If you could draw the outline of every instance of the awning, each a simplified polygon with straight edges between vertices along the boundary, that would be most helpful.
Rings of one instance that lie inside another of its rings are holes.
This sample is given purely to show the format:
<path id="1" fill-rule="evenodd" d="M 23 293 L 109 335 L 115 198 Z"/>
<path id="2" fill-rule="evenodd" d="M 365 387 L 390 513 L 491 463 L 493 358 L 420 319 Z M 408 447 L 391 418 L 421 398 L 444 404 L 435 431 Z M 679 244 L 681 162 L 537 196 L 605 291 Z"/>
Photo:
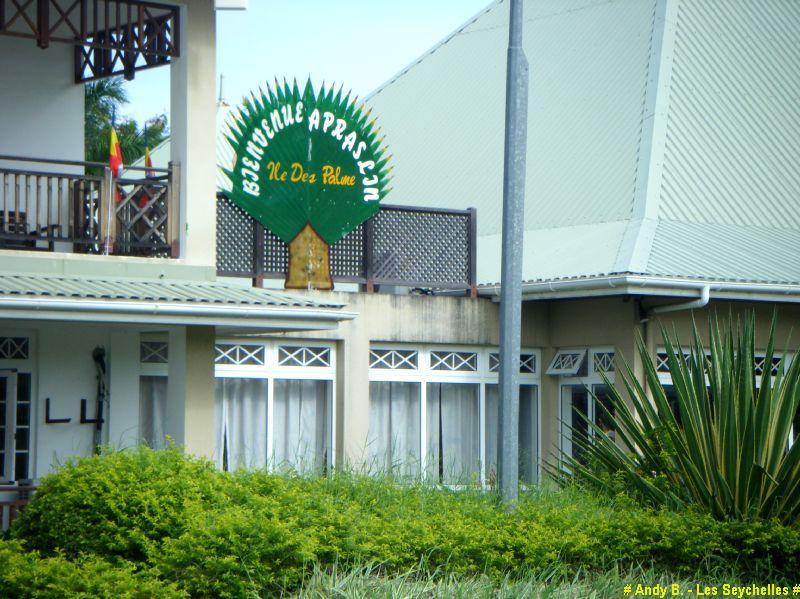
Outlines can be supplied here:
<path id="1" fill-rule="evenodd" d="M 243 287 L 215 282 L 159 279 L 59 276 L 32 274 L 0 274 L 0 319 L 21 319 L 146 324 L 215 326 L 230 332 L 241 332 L 334 329 L 340 321 L 355 318 L 355 313 L 342 311 L 344 304 L 266 289 Z"/>

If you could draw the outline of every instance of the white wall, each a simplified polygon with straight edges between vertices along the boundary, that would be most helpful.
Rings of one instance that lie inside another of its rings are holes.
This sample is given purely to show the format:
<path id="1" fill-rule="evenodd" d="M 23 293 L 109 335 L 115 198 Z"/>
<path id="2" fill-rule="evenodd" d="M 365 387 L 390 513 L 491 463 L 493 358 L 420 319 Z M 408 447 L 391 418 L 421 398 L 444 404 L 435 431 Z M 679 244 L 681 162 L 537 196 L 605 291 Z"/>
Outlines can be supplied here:
<path id="1" fill-rule="evenodd" d="M 0 37 L 0 154 L 74 160 L 82 160 L 84 156 L 84 95 L 83 86 L 74 84 L 74 51 L 71 45 L 54 43 L 46 50 L 39 49 L 34 40 Z M 1 161 L 0 166 L 10 166 Z"/>
<path id="2" fill-rule="evenodd" d="M 95 347 L 100 346 L 106 350 L 109 387 L 109 406 L 104 415 L 103 442 L 117 448 L 134 446 L 139 438 L 139 346 L 141 330 L 131 327 L 111 326 L 100 324 L 72 323 L 12 322 L 0 322 L 0 336 L 25 336 L 31 340 L 30 360 L 0 360 L 0 369 L 15 368 L 20 372 L 32 372 L 32 401 L 31 476 L 38 478 L 49 472 L 55 465 L 72 456 L 91 454 L 93 445 L 94 424 L 80 424 L 80 399 L 87 399 L 87 418 L 95 416 L 97 389 L 96 372 L 92 356 Z M 54 419 L 72 418 L 70 423 L 46 423 L 46 400 L 50 397 L 50 416 Z"/>

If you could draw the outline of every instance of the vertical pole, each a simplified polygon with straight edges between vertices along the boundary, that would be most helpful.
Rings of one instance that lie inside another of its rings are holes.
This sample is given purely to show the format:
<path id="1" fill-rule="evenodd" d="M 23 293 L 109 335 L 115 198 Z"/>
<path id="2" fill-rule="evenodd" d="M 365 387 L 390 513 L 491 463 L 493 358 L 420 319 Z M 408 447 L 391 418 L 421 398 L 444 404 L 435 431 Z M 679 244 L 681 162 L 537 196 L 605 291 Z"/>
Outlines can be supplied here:
<path id="1" fill-rule="evenodd" d="M 363 266 L 365 283 L 364 290 L 367 293 L 373 293 L 375 289 L 374 282 L 374 275 L 373 270 L 374 264 L 373 260 L 374 256 L 374 230 L 373 226 L 374 220 L 378 215 L 377 214 L 363 223 L 362 229 L 363 235 Z"/>
<path id="2" fill-rule="evenodd" d="M 167 210 L 167 220 L 168 242 L 171 247 L 171 258 L 180 258 L 180 203 L 181 169 L 179 161 L 169 161 L 169 188 L 167 194 L 168 201 Z"/>
<path id="3" fill-rule="evenodd" d="M 469 234 L 468 238 L 469 248 L 469 263 L 468 284 L 469 288 L 467 292 L 468 297 L 473 298 L 477 298 L 477 217 L 475 208 L 469 208 Z"/>
<path id="4" fill-rule="evenodd" d="M 512 509 L 518 498 L 519 361 L 521 324 L 521 291 L 524 197 L 527 132 L 528 65 L 522 45 L 522 26 L 523 0 L 511 0 L 506 92 L 505 150 L 504 173 L 500 321 L 499 410 L 499 440 L 498 463 L 499 483 L 502 499 Z"/>

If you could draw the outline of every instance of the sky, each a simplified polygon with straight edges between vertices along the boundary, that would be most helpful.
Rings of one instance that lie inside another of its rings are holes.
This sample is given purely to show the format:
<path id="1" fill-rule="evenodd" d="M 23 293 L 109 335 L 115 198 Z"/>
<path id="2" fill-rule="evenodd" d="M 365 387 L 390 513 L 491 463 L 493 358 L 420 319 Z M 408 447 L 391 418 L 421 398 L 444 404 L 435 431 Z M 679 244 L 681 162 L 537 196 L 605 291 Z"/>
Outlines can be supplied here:
<path id="1" fill-rule="evenodd" d="M 309 75 L 316 84 L 322 81 L 340 83 L 362 98 L 385 82 L 488 5 L 492 0 L 250 0 L 246 11 L 217 11 L 217 75 L 224 75 L 223 94 L 230 104 L 237 104 L 243 96 L 263 82 L 286 78 L 304 81 Z M 137 73 L 134 81 L 128 84 L 128 94 L 131 102 L 123 112 L 141 122 L 153 116 L 169 112 L 169 68 L 158 68 Z"/>

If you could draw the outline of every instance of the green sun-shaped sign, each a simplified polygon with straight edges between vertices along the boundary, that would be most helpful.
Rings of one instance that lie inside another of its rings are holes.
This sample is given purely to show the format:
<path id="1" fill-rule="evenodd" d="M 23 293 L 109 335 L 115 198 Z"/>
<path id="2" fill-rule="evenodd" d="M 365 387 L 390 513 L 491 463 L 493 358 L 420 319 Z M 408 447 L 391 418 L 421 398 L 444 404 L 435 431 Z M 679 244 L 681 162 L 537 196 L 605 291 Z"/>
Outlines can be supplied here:
<path id="1" fill-rule="evenodd" d="M 379 130 L 368 109 L 349 94 L 324 85 L 317 93 L 309 80 L 301 92 L 296 83 L 270 86 L 253 93 L 228 118 L 225 135 L 235 155 L 233 162 L 221 168 L 231 182 L 230 199 L 285 242 L 290 244 L 308 225 L 329 247 L 379 210 L 379 203 L 388 191 L 389 157 Z"/>

